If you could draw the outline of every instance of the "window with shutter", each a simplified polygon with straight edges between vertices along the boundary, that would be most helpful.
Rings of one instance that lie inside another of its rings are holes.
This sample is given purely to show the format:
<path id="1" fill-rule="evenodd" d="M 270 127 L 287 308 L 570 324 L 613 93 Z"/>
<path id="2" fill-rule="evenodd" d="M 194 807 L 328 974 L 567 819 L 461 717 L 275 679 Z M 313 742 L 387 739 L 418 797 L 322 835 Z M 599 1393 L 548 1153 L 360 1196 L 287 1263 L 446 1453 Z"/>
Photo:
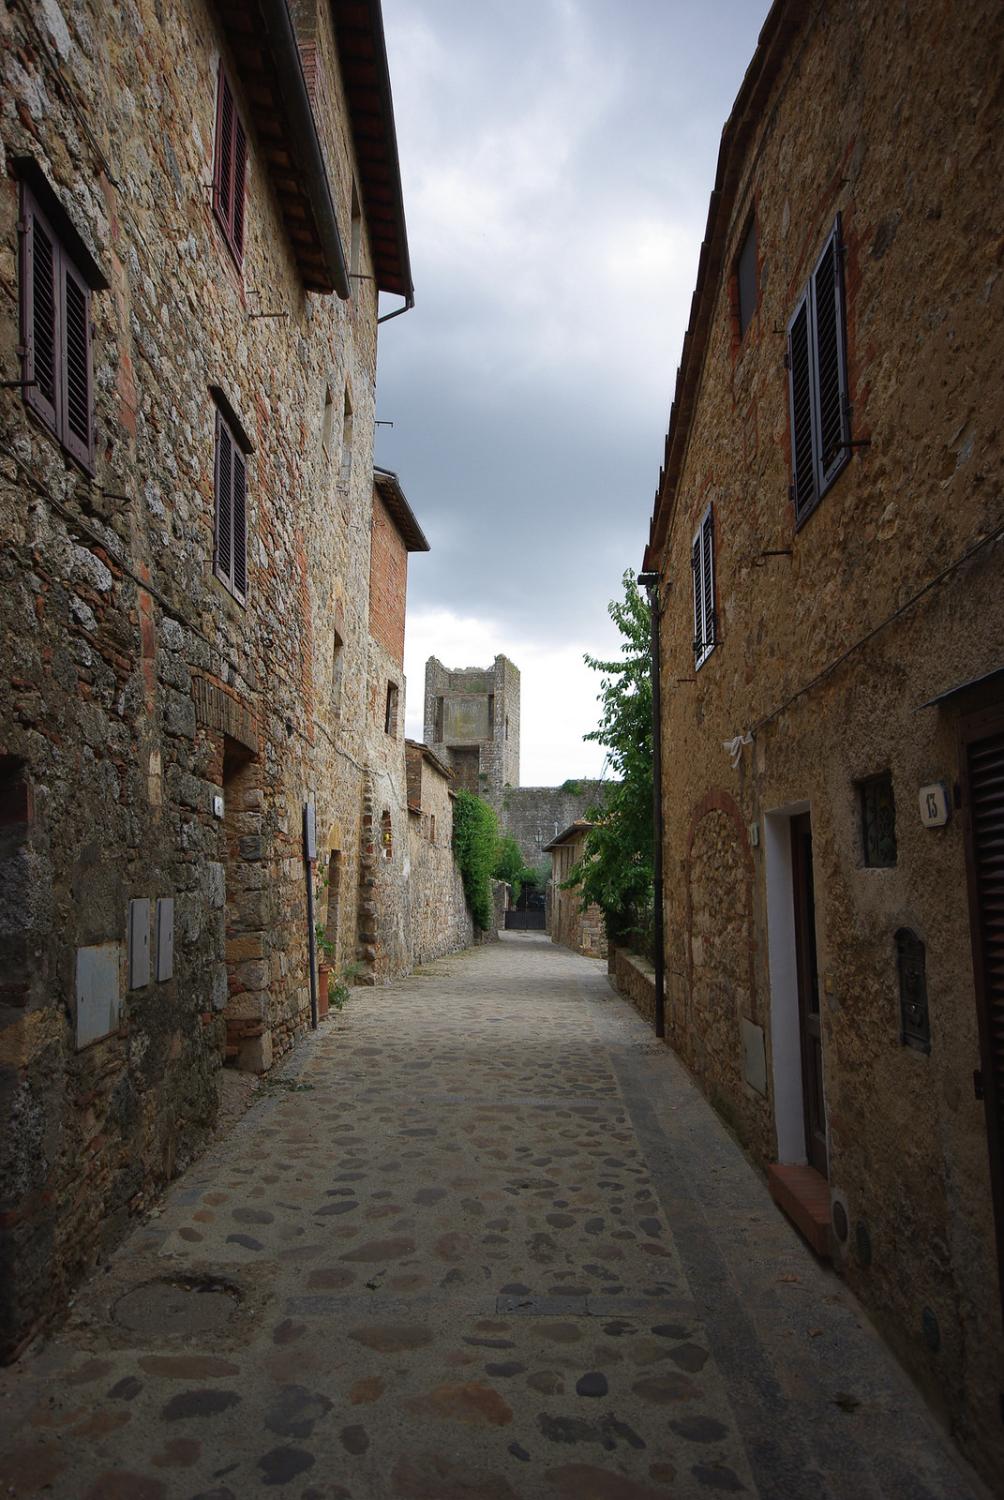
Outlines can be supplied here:
<path id="1" fill-rule="evenodd" d="M 89 473 L 93 467 L 93 410 L 90 339 L 90 288 L 32 192 L 22 185 L 20 282 L 21 286 L 22 374 L 24 401 Z"/>
<path id="2" fill-rule="evenodd" d="M 850 458 L 849 409 L 847 387 L 840 218 L 839 214 L 788 325 L 788 365 L 792 453 L 791 493 L 797 525 L 807 518 Z"/>
<path id="3" fill-rule="evenodd" d="M 696 669 L 701 667 L 717 643 L 717 627 L 715 605 L 713 508 L 710 502 L 693 537 L 691 560 L 693 576 L 694 656 Z"/>
<path id="4" fill-rule="evenodd" d="M 751 220 L 746 231 L 735 265 L 737 300 L 740 340 L 744 336 L 758 305 L 757 260 L 757 249 L 755 220 Z"/>
<path id="5" fill-rule="evenodd" d="M 221 61 L 218 78 L 217 120 L 213 188 L 213 208 L 238 267 L 242 260 L 244 237 L 247 140 L 246 133 L 239 115 L 232 90 Z"/>
<path id="6" fill-rule="evenodd" d="M 247 599 L 247 492 L 245 456 L 222 412 L 217 412 L 216 423 L 214 572 L 241 603 Z"/>

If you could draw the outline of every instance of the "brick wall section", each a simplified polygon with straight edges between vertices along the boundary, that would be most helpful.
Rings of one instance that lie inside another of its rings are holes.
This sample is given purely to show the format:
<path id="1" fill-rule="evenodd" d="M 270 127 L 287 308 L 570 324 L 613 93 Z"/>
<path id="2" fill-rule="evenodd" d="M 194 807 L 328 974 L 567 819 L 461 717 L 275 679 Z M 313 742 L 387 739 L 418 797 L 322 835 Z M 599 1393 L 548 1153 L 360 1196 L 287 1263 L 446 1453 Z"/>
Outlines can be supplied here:
<path id="1" fill-rule="evenodd" d="M 1004 322 L 995 207 L 1003 163 L 999 67 L 1004 16 L 989 0 L 949 8 L 924 0 L 909 13 L 856 0 L 819 8 L 781 7 L 781 62 L 756 82 L 759 60 L 727 135 L 717 213 L 683 363 L 695 380 L 676 412 L 692 411 L 684 445 L 666 452 L 672 482 L 651 562 L 665 577 L 662 641 L 668 1036 L 759 1162 L 797 1159 L 801 1110 L 787 1058 L 798 1057 L 784 874 L 791 809 L 810 810 L 830 1187 L 847 1202 L 850 1236 L 833 1240 L 836 1263 L 987 1474 L 1004 1470 L 998 1391 L 1004 1358 L 985 1120 L 971 1083 L 980 1060 L 966 887 L 965 807 L 941 829 L 924 828 L 916 810 L 922 785 L 959 780 L 958 719 L 991 701 L 980 689 L 924 710 L 932 695 L 998 669 L 1004 626 L 1001 543 L 978 546 L 1000 523 L 1002 441 L 998 400 Z M 847 368 L 854 447 L 848 464 L 805 523 L 796 528 L 789 496 L 790 444 L 785 328 L 838 211 L 843 221 Z M 894 933 L 905 925 L 925 942 L 932 1042 L 929 1055 L 902 1044 Z M 717 646 L 694 674 L 690 539 L 709 501 L 715 508 Z M 856 781 L 887 769 L 893 778 L 897 851 L 895 867 L 865 867 Z M 760 304 L 740 341 L 731 270 L 752 213 L 757 223 Z M 748 1079 L 742 1039 L 757 1036 L 762 1031 L 767 1061 L 766 1094 Z M 734 770 L 722 743 L 759 724 Z M 943 582 L 909 603 L 947 568 Z"/>
<path id="2" fill-rule="evenodd" d="M 408 554 L 403 541 L 378 493 L 374 487 L 370 563 L 369 596 L 369 632 L 399 667 L 403 666 L 404 652 Z"/>

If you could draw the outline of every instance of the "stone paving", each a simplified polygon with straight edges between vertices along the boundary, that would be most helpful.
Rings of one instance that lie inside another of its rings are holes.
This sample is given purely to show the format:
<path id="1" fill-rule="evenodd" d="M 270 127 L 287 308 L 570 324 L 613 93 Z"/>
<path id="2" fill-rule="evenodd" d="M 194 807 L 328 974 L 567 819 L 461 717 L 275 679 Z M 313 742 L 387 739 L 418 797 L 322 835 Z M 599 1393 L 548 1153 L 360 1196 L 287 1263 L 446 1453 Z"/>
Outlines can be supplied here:
<path id="1" fill-rule="evenodd" d="M 802 1245 L 679 1064 L 608 985 L 603 967 L 533 935 L 509 934 L 498 944 L 444 960 L 387 989 L 361 990 L 304 1045 L 231 1134 L 175 1184 L 161 1207 L 79 1294 L 63 1328 L 0 1379 L 0 1495 L 93 1500 L 237 1500 L 259 1494 L 319 1500 L 673 1500 L 738 1494 L 773 1500 L 976 1500 L 984 1495 L 844 1288 Z"/>

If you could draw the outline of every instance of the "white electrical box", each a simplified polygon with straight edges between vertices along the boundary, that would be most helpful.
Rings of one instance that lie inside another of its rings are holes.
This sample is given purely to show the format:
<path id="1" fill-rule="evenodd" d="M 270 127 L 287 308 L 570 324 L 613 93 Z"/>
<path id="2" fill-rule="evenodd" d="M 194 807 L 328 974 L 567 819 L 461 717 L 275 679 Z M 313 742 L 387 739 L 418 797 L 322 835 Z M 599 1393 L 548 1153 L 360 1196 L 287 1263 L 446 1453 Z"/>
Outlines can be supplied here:
<path id="1" fill-rule="evenodd" d="M 174 909 L 175 903 L 173 897 L 158 898 L 156 905 L 157 936 L 156 977 L 158 982 L 163 982 L 173 978 L 174 943 Z"/>
<path id="2" fill-rule="evenodd" d="M 129 900 L 128 961 L 129 971 L 128 986 L 130 990 L 145 987 L 150 981 L 150 928 L 151 904 L 147 898 Z"/>
<path id="3" fill-rule="evenodd" d="M 950 812 L 949 792 L 944 784 L 939 782 L 922 787 L 919 793 L 919 805 L 922 824 L 926 827 L 941 827 L 948 823 Z"/>

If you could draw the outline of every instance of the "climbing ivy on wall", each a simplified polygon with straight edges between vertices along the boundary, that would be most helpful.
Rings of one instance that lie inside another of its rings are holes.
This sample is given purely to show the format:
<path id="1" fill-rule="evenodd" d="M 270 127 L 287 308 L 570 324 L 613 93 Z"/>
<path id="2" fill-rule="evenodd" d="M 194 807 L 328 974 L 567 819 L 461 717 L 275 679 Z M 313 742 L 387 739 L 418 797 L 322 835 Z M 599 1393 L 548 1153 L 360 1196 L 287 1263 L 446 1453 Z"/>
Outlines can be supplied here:
<path id="1" fill-rule="evenodd" d="M 453 823 L 453 849 L 462 877 L 465 893 L 475 924 L 482 930 L 489 930 L 494 922 L 491 881 L 496 861 L 499 840 L 496 815 L 490 806 L 474 794 L 462 789 L 455 795 Z"/>

